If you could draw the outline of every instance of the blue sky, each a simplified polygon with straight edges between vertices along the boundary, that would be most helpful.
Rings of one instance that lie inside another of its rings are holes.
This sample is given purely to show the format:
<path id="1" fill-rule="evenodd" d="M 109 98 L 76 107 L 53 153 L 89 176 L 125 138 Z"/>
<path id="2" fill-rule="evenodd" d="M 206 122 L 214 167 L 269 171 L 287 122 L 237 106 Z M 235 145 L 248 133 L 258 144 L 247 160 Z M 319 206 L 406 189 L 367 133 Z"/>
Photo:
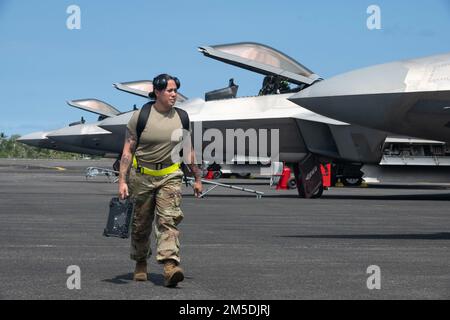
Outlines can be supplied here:
<path id="1" fill-rule="evenodd" d="M 112 87 L 113 82 L 149 79 L 160 73 L 166 72 L 178 76 L 182 83 L 181 93 L 189 97 L 203 97 L 205 92 L 226 86 L 231 77 L 240 85 L 238 96 L 255 95 L 261 86 L 262 76 L 203 57 L 196 49 L 201 45 L 211 45 L 246 41 L 259 42 L 273 47 L 291 56 L 324 78 L 357 68 L 380 63 L 441 53 L 450 52 L 450 0 L 409 1 L 403 0 L 350 0 L 346 1 L 250 0 L 181 0 L 163 1 L 143 0 L 117 1 L 95 0 L 48 0 L 44 1 L 0 0 L 0 131 L 9 135 L 54 130 L 85 117 L 89 121 L 95 121 L 95 116 L 66 105 L 65 100 L 87 98 L 99 98 L 124 111 L 131 109 L 133 104 L 142 105 L 145 99 L 120 92 Z M 381 8 L 382 30 L 369 30 L 365 24 L 369 16 L 365 10 L 373 3 Z M 67 8 L 73 4 L 81 8 L 81 30 L 70 30 L 66 28 Z"/>

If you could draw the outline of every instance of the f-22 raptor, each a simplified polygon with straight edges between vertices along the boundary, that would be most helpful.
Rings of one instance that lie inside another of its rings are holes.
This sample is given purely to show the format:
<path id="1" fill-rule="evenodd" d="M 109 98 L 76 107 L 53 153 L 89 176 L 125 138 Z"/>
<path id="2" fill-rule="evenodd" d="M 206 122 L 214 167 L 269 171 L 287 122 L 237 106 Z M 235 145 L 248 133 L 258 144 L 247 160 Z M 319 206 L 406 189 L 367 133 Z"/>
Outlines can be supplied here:
<path id="1" fill-rule="evenodd" d="M 387 134 L 384 132 L 342 122 L 312 112 L 299 106 L 291 100 L 296 94 L 318 85 L 323 81 L 321 77 L 288 56 L 272 48 L 256 43 L 239 43 L 198 48 L 205 56 L 265 75 L 259 95 L 250 97 L 236 97 L 237 87 L 232 80 L 228 87 L 208 92 L 204 98 L 190 99 L 180 96 L 178 107 L 187 111 L 194 129 L 193 136 L 204 134 L 209 129 L 219 130 L 226 138 L 226 130 L 277 129 L 279 133 L 279 150 L 278 159 L 294 169 L 299 195 L 307 198 L 321 195 L 323 190 L 320 163 L 333 162 L 337 173 L 350 178 L 359 178 L 363 175 L 359 168 L 365 163 L 379 163 L 382 156 L 382 146 Z M 99 121 L 92 124 L 81 123 L 51 132 L 37 135 L 46 139 L 38 140 L 34 134 L 20 138 L 22 142 L 47 147 L 53 143 L 53 148 L 63 150 L 81 148 L 87 153 L 91 150 L 116 154 L 120 159 L 125 133 L 125 127 L 134 111 L 121 113 L 113 107 L 94 99 L 70 101 L 70 105 L 99 114 Z M 113 85 L 119 90 L 145 97 L 152 91 L 151 81 L 134 81 Z M 250 146 L 246 143 L 243 154 L 241 149 L 226 150 L 227 141 L 223 141 L 223 148 L 215 151 L 224 153 L 223 159 L 241 159 L 248 160 Z M 195 127 L 201 122 L 201 132 L 196 132 Z M 209 145 L 209 141 L 203 141 L 202 150 Z M 271 145 L 265 145 L 265 150 L 271 150 Z"/>

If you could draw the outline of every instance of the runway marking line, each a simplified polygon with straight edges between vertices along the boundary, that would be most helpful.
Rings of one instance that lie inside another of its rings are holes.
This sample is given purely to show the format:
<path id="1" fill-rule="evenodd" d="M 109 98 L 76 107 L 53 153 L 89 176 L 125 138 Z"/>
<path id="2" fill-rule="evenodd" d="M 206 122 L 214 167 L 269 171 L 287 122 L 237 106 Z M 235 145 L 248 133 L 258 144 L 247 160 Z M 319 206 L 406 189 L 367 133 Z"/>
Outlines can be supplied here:
<path id="1" fill-rule="evenodd" d="M 43 166 L 43 168 L 51 169 L 55 169 L 59 171 L 66 171 L 67 169 L 63 167 L 55 167 L 47 166 Z"/>

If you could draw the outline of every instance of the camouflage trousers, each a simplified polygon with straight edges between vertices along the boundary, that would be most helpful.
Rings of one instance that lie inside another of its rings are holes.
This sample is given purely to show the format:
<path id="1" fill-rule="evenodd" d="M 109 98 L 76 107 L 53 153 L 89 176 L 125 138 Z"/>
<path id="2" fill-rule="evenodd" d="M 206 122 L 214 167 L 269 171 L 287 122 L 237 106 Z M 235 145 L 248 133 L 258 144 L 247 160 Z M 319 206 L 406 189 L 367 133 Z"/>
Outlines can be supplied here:
<path id="1" fill-rule="evenodd" d="M 136 261 L 145 261 L 152 255 L 150 237 L 152 230 L 152 222 L 154 222 L 157 248 L 157 261 L 161 263 L 167 259 L 172 259 L 180 262 L 180 254 L 179 231 L 177 226 L 182 220 L 184 216 L 180 208 L 181 198 L 181 188 L 183 172 L 179 170 L 169 175 L 158 177 L 136 173 L 132 168 L 129 179 L 129 186 L 131 199 L 134 204 L 134 214 L 132 224 L 130 258 Z"/>

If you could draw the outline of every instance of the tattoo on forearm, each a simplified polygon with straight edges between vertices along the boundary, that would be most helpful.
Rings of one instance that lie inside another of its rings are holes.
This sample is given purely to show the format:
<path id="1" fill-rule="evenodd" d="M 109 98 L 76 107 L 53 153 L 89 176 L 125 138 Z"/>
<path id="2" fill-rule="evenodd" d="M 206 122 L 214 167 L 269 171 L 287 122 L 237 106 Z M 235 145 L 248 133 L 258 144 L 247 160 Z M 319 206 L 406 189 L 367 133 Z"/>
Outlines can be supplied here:
<path id="1" fill-rule="evenodd" d="M 135 134 L 134 134 L 127 128 L 126 134 L 125 141 L 124 151 L 121 158 L 121 162 L 119 176 L 119 181 L 121 182 L 125 182 L 126 180 L 127 175 L 128 175 L 131 168 L 132 160 L 133 155 L 136 150 L 137 144 L 137 138 Z"/>
<path id="2" fill-rule="evenodd" d="M 127 128 L 126 137 L 126 143 L 129 143 L 130 145 L 131 152 L 134 153 L 136 149 L 137 145 L 137 136 L 134 134 Z"/>
<path id="3" fill-rule="evenodd" d="M 196 179 L 201 179 L 201 171 L 196 164 L 190 164 L 189 166 L 191 170 L 191 171 Z"/>
<path id="4" fill-rule="evenodd" d="M 195 152 L 193 148 L 191 148 L 190 155 L 190 160 L 189 167 L 195 178 L 196 179 L 201 179 L 202 177 L 202 173 L 196 163 L 196 159 Z"/>
<path id="5" fill-rule="evenodd" d="M 120 164 L 119 181 L 124 182 L 126 181 L 126 178 L 129 173 L 131 166 L 132 161 L 131 159 L 131 155 L 129 154 L 123 154 L 121 160 Z"/>

